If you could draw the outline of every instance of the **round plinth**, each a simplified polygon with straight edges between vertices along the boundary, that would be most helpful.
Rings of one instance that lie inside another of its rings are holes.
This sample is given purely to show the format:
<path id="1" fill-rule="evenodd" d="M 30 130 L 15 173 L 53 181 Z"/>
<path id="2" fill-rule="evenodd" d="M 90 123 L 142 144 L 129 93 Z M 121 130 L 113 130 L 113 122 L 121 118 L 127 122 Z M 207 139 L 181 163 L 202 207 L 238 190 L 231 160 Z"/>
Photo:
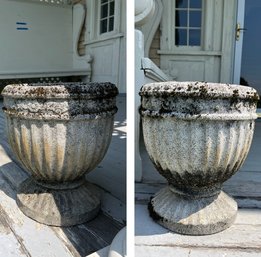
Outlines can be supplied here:
<path id="1" fill-rule="evenodd" d="M 214 195 L 199 198 L 187 195 L 181 195 L 175 192 L 168 187 L 166 187 L 159 191 L 151 200 L 149 204 L 149 210 L 152 218 L 161 225 L 177 233 L 191 235 L 204 235 L 216 233 L 226 229 L 234 222 L 237 212 L 237 203 L 230 197 L 222 191 Z"/>
<path id="2" fill-rule="evenodd" d="M 68 182 L 63 188 L 60 183 L 55 189 L 55 184 L 48 188 L 43 185 L 45 184 L 39 184 L 31 178 L 28 178 L 20 185 L 17 196 L 17 203 L 19 207 L 25 215 L 43 224 L 57 226 L 70 226 L 83 223 L 94 218 L 98 214 L 100 207 L 100 194 L 98 188 L 85 180 L 82 184 L 77 183 L 78 185 L 74 188 L 71 187 Z"/>

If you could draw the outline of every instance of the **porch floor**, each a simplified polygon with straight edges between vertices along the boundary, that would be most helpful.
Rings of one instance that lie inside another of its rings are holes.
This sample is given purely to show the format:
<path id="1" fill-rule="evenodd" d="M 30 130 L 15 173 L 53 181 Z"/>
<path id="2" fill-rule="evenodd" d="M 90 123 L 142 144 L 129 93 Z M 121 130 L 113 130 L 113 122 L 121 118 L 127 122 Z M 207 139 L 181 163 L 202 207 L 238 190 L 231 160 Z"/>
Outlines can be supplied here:
<path id="1" fill-rule="evenodd" d="M 149 216 L 146 204 L 136 204 L 135 213 L 136 211 L 135 242 L 135 257 L 156 257 L 160 256 L 169 257 L 247 257 L 257 257 L 261 256 L 261 210 L 257 209 L 239 209 L 235 223 L 231 227 L 226 230 L 216 234 L 204 236 L 190 236 L 180 235 L 170 231 L 155 223 Z"/>
<path id="2" fill-rule="evenodd" d="M 28 176 L 14 160 L 12 152 L 8 144 L 4 130 L 5 124 L 4 115 L 2 111 L 2 99 L 0 99 L 0 200 L 0 257 L 20 257 L 24 256 L 37 257 L 68 257 L 74 256 L 78 257 L 87 256 L 101 249 L 105 249 L 102 256 L 107 256 L 109 247 L 113 239 L 118 232 L 124 225 L 101 211 L 97 217 L 89 222 L 80 225 L 68 227 L 54 227 L 41 224 L 25 216 L 17 206 L 15 199 L 17 188 L 22 181 Z M 119 110 L 115 118 L 115 128 L 117 133 L 113 134 L 112 141 L 107 153 L 109 156 L 116 155 L 115 149 L 125 149 L 126 134 L 125 95 L 123 95 L 118 98 L 118 106 Z M 117 170 L 125 172 L 125 152 L 117 154 L 114 158 L 105 158 L 101 164 L 97 169 L 102 173 L 104 169 L 108 170 L 113 169 L 115 173 L 115 159 L 117 159 Z M 121 124 L 121 132 L 119 135 L 119 124 Z M 120 140 L 116 138 L 121 136 Z"/>
<path id="3" fill-rule="evenodd" d="M 261 256 L 261 167 L 260 163 L 261 121 L 257 119 L 253 142 L 248 157 L 240 171 L 238 172 L 223 185 L 223 190 L 233 197 L 237 201 L 239 209 L 235 223 L 229 228 L 219 233 L 205 236 L 190 236 L 177 234 L 166 229 L 153 221 L 149 214 L 147 207 L 150 197 L 166 185 L 166 181 L 157 172 L 148 157 L 144 145 L 141 148 L 142 166 L 145 176 L 142 183 L 136 183 L 135 190 L 135 198 L 136 202 L 135 211 L 135 249 L 136 257 L 154 257 L 158 256 L 173 257 L 207 257 L 256 257 Z"/>

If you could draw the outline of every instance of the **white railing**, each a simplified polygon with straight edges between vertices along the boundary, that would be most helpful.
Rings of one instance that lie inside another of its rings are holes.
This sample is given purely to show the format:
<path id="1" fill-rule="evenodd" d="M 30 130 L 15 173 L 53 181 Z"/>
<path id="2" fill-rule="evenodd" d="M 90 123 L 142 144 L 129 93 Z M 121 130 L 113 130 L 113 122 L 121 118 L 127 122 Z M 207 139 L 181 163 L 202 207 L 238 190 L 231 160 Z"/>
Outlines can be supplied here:
<path id="1" fill-rule="evenodd" d="M 167 81 L 172 79 L 168 76 L 157 66 L 148 58 L 144 57 L 144 40 L 143 33 L 139 30 L 135 30 L 135 107 L 136 113 L 135 118 L 136 116 L 135 125 L 135 181 L 141 181 L 142 177 L 142 162 L 140 154 L 140 116 L 138 110 L 139 110 L 140 102 L 139 92 L 142 85 L 153 82 Z"/>

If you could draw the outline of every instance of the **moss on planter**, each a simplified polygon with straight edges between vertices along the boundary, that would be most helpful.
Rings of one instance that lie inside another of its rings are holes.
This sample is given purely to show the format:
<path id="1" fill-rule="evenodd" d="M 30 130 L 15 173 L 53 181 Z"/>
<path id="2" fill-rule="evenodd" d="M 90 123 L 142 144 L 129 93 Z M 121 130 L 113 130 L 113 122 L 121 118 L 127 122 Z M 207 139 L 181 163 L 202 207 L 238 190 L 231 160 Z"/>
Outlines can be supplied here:
<path id="1" fill-rule="evenodd" d="M 152 204 L 152 201 L 153 197 L 151 197 L 149 202 L 148 204 L 148 208 L 150 216 L 154 221 L 163 221 L 163 218 L 156 213 Z"/>
<path id="2" fill-rule="evenodd" d="M 15 98 L 40 98 L 40 99 L 44 98 L 49 99 L 53 98 L 58 99 L 91 99 L 110 98 L 115 96 L 118 94 L 118 90 L 116 86 L 110 82 L 98 83 L 93 82 L 89 83 L 42 83 L 20 84 L 16 84 L 5 87 L 3 92 L 3 96 L 7 97 L 9 96 Z"/>
<path id="3" fill-rule="evenodd" d="M 238 98 L 243 99 L 255 103 L 259 100 L 259 96 L 256 91 L 255 91 L 249 87 L 242 86 L 238 86 L 242 92 L 239 95 L 239 89 L 233 89 L 236 85 L 223 84 L 219 83 L 197 82 L 165 82 L 171 84 L 166 86 L 163 82 L 161 86 L 160 86 L 155 83 L 148 84 L 142 87 L 139 94 L 145 97 L 152 96 L 165 98 L 170 97 L 180 97 L 194 99 L 201 99 L 205 100 L 218 99 L 234 99 Z M 218 90 L 218 85 L 221 85 L 220 92 Z M 179 86 L 181 83 L 183 87 Z M 243 88 L 245 92 L 243 94 Z M 211 84 L 212 88 L 209 86 Z"/>

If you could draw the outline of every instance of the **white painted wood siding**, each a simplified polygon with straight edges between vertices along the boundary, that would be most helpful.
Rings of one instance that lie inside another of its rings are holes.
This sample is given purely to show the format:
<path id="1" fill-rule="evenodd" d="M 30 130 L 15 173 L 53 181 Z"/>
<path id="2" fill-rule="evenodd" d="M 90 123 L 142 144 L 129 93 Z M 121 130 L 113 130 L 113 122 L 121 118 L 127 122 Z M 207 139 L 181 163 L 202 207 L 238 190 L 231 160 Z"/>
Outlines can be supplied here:
<path id="1" fill-rule="evenodd" d="M 73 36 L 76 34 L 76 30 L 81 29 L 75 27 L 74 21 L 76 20 L 73 14 L 77 15 L 72 5 L 62 4 L 53 4 L 49 2 L 6 0 L 1 0 L 0 17 L 1 43 L 0 41 L 0 55 L 1 59 L 0 66 L 0 79 L 32 78 L 43 77 L 70 76 L 77 75 L 88 76 L 90 73 L 90 66 L 88 62 L 88 58 L 79 58 L 78 54 L 73 50 L 76 43 Z"/>
<path id="2" fill-rule="evenodd" d="M 116 84 L 118 86 L 120 93 L 126 93 L 126 0 L 115 0 L 115 17 L 114 15 L 115 23 L 114 30 L 110 32 L 101 34 L 99 32 L 100 20 L 99 16 L 100 10 L 100 0 L 86 0 L 87 15 L 86 18 L 86 25 L 85 42 L 86 52 L 93 57 L 92 68 L 92 76 L 91 80 L 96 82 L 109 81 Z"/>

